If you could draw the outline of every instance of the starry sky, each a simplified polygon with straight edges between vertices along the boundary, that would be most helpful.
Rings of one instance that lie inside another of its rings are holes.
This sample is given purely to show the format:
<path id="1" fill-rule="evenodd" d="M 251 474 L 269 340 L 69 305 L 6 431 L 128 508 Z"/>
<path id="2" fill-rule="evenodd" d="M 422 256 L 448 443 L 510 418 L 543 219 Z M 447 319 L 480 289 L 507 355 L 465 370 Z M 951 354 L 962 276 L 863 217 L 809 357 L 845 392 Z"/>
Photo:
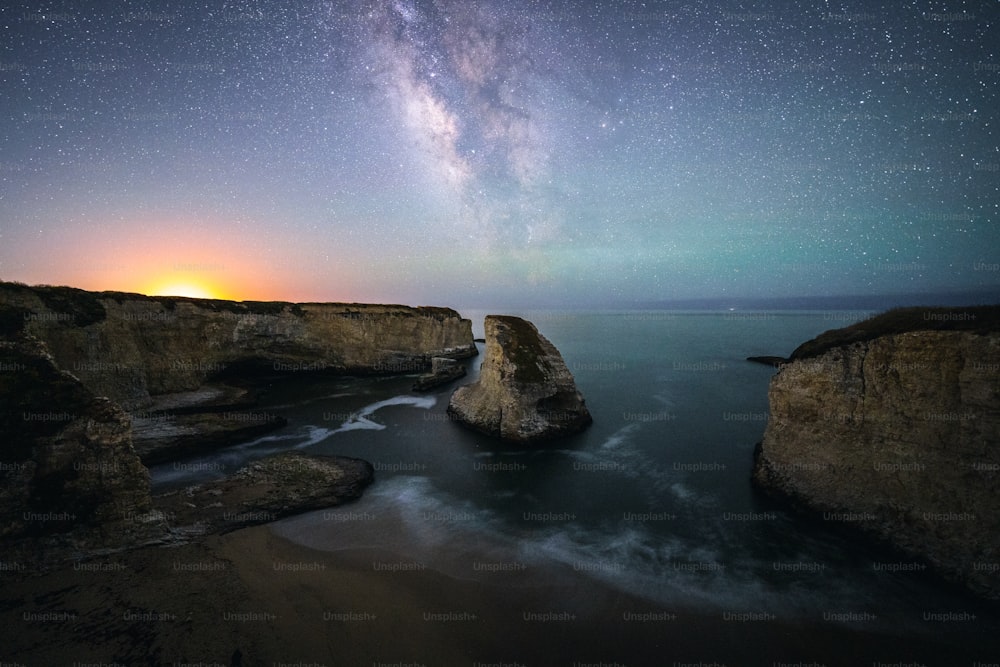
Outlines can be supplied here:
<path id="1" fill-rule="evenodd" d="M 176 292 L 245 299 L 364 301 L 480 307 L 626 304 L 659 300 L 1000 291 L 1000 6 L 994 0 L 894 2 L 563 2 L 537 0 L 292 0 L 230 3 L 193 1 L 3 4 L 0 17 L 0 279 L 150 293 Z"/>

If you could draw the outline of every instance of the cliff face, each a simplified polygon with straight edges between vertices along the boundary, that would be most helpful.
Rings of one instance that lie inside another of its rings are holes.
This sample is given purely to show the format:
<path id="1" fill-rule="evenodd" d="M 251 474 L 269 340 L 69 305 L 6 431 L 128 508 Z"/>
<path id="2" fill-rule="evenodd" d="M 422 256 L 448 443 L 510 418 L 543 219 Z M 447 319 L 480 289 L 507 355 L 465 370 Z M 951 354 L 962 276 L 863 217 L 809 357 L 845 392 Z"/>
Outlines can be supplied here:
<path id="1" fill-rule="evenodd" d="M 128 409 L 149 406 L 151 395 L 194 390 L 211 378 L 233 373 L 262 372 L 328 371 L 349 374 L 386 374 L 416 372 L 430 368 L 432 357 L 463 358 L 476 355 L 470 322 L 451 309 L 387 305 L 267 303 L 148 297 L 135 294 L 86 292 L 81 290 L 0 284 L 0 302 L 23 312 L 24 329 L 46 343 L 60 368 L 71 372 L 98 395 L 107 396 Z"/>
<path id="2" fill-rule="evenodd" d="M 756 457 L 753 478 L 758 487 L 824 513 L 824 519 L 849 521 L 932 563 L 944 574 L 991 598 L 1000 596 L 1000 579 L 995 566 L 1000 557 L 1000 495 L 996 491 L 1000 468 L 1000 335 L 995 331 L 924 331 L 880 335 L 840 345 L 803 346 L 775 375 L 769 388 L 770 419 Z"/>
<path id="3" fill-rule="evenodd" d="M 106 398 L 97 398 L 75 378 L 57 368 L 42 342 L 24 337 L 0 342 L 0 493 L 0 537 L 74 535 L 92 544 L 120 544 L 139 528 L 129 517 L 146 513 L 151 507 L 148 470 L 141 464 L 132 447 L 129 416 Z"/>
<path id="4" fill-rule="evenodd" d="M 591 416 L 569 370 L 558 351 L 531 323 L 517 317 L 492 315 L 485 318 L 485 357 L 478 382 L 455 390 L 447 411 L 455 419 L 479 431 L 508 440 L 525 443 L 542 441 L 565 436 L 581 431 L 592 422 Z"/>
<path id="5" fill-rule="evenodd" d="M 149 491 L 149 475 L 136 453 L 131 420 L 125 410 L 151 406 L 156 395 L 156 410 L 168 409 L 184 391 L 188 397 L 223 396 L 220 406 L 182 405 L 184 413 L 139 429 L 141 448 L 148 460 L 165 460 L 229 442 L 236 431 L 243 437 L 251 429 L 279 426 L 284 420 L 236 427 L 216 412 L 228 409 L 223 397 L 240 393 L 235 387 L 208 387 L 207 380 L 316 371 L 350 374 L 398 374 L 430 369 L 432 357 L 462 358 L 477 354 L 469 322 L 450 309 L 379 305 L 262 303 L 151 297 L 113 292 L 95 293 L 64 287 L 35 287 L 0 282 L 0 538 L 43 537 L 99 548 L 156 536 L 155 515 Z"/>

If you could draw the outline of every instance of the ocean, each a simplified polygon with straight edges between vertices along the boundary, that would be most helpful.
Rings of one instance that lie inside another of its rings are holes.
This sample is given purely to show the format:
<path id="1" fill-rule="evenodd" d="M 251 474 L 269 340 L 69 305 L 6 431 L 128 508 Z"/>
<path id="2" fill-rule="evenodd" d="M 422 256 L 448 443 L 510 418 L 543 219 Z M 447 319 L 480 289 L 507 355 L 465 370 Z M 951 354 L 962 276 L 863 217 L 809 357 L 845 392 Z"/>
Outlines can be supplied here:
<path id="1" fill-rule="evenodd" d="M 153 467 L 154 492 L 229 473 L 249 459 L 288 449 L 358 457 L 373 462 L 377 479 L 356 503 L 277 521 L 270 529 L 291 541 L 320 550 L 377 549 L 405 555 L 406 560 L 458 577 L 524 587 L 571 571 L 674 612 L 736 614 L 808 625 L 837 624 L 860 631 L 912 636 L 946 632 L 986 651 L 1000 627 L 996 610 L 921 570 L 911 559 L 827 522 L 804 519 L 755 492 L 750 482 L 754 446 L 761 438 L 768 419 L 767 388 L 775 369 L 745 361 L 749 355 L 787 355 L 801 342 L 872 315 L 862 311 L 710 312 L 646 311 L 622 312 L 530 311 L 509 313 L 528 318 L 560 350 L 595 420 L 586 432 L 543 449 L 516 449 L 452 423 L 444 411 L 455 385 L 475 380 L 482 357 L 469 360 L 469 377 L 424 395 L 409 391 L 414 378 L 294 378 L 269 389 L 261 406 L 289 419 L 282 430 L 201 458 Z M 484 312 L 464 311 L 481 338 Z"/>

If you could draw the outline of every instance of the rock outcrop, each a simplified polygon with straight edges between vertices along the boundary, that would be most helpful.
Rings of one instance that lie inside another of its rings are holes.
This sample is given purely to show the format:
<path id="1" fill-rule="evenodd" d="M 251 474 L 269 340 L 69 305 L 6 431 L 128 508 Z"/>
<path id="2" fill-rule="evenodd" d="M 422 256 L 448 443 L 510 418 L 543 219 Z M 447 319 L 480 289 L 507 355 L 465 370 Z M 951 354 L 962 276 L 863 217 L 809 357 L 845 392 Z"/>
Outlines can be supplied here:
<path id="1" fill-rule="evenodd" d="M 826 520 L 849 522 L 930 563 L 947 576 L 988 597 L 1000 597 L 1000 495 L 995 491 L 1000 480 L 1000 329 L 995 308 L 970 308 L 960 313 L 938 310 L 894 311 L 852 327 L 829 332 L 801 346 L 773 377 L 769 390 L 770 418 L 755 457 L 753 479 L 760 488 L 822 514 Z"/>
<path id="2" fill-rule="evenodd" d="M 222 533 L 317 509 L 333 507 L 358 498 L 375 477 L 372 464 L 356 458 L 309 455 L 298 452 L 286 452 L 249 463 L 225 479 L 167 493 L 154 498 L 155 505 L 172 526 L 189 534 Z"/>
<path id="3" fill-rule="evenodd" d="M 788 362 L 788 359 L 779 356 L 766 355 L 762 356 L 750 356 L 745 359 L 752 362 L 774 367 L 779 367 L 783 364 Z"/>
<path id="4" fill-rule="evenodd" d="M 133 420 L 133 446 L 144 465 L 153 465 L 171 461 L 253 439 L 286 425 L 287 419 L 271 413 L 251 409 L 234 411 L 217 411 L 213 410 L 186 414 L 175 414 L 168 412 L 152 414 Z"/>
<path id="5" fill-rule="evenodd" d="M 507 440 L 522 443 L 536 443 L 577 433 L 593 422 L 591 416 L 569 370 L 558 351 L 530 322 L 511 316 L 490 315 L 485 318 L 485 355 L 478 382 L 458 388 L 451 397 L 447 412 L 452 418 L 481 432 Z"/>
<path id="6" fill-rule="evenodd" d="M 59 370 L 42 342 L 19 333 L 0 342 L 0 538 L 14 540 L 24 537 L 59 537 L 95 547 L 110 547 L 132 539 L 136 526 L 127 517 L 148 511 L 151 505 L 149 474 L 132 447 L 129 415 L 110 400 L 96 397 L 72 375 Z"/>
<path id="7" fill-rule="evenodd" d="M 417 379 L 413 386 L 413 391 L 428 391 L 458 379 L 465 376 L 467 372 L 464 364 L 454 359 L 439 357 L 432 358 L 432 367 L 430 373 L 423 375 Z"/>
<path id="8" fill-rule="evenodd" d="M 91 292 L 63 287 L 34 287 L 0 282 L 0 303 L 21 313 L 23 329 L 46 343 L 59 367 L 74 374 L 97 395 L 109 397 L 130 411 L 150 405 L 155 395 L 196 390 L 211 379 L 254 374 L 286 374 L 298 372 L 325 372 L 357 375 L 417 373 L 430 369 L 432 357 L 467 358 L 478 353 L 472 338 L 471 323 L 449 308 L 327 303 L 243 302 L 173 297 L 156 297 L 114 292 Z"/>

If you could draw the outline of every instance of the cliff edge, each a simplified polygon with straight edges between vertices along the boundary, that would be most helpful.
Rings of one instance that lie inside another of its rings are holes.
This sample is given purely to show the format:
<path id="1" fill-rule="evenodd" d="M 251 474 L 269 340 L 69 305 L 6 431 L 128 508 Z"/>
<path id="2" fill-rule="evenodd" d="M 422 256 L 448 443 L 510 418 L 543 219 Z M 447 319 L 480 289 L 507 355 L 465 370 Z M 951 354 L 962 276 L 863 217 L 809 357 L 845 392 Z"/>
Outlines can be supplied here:
<path id="1" fill-rule="evenodd" d="M 449 308 L 333 303 L 242 302 L 176 297 L 155 297 L 119 292 L 92 292 L 66 287 L 30 286 L 0 282 L 0 304 L 22 314 L 22 329 L 45 343 L 60 368 L 70 372 L 97 395 L 109 397 L 127 410 L 148 407 L 156 395 L 198 390 L 209 380 L 220 377 L 301 372 L 324 372 L 358 375 L 418 373 L 430 369 L 432 357 L 465 358 L 478 354 L 472 338 L 471 322 Z"/>
<path id="2" fill-rule="evenodd" d="M 178 520 L 199 525 L 202 532 L 226 529 L 354 499 L 373 478 L 370 463 L 344 459 L 325 459 L 299 454 L 248 466 L 228 480 L 202 488 L 202 497 L 151 497 L 148 461 L 170 461 L 284 425 L 285 419 L 261 412 L 250 416 L 234 411 L 253 406 L 255 380 L 306 372 L 361 375 L 413 373 L 431 368 L 433 359 L 460 359 L 478 354 L 469 322 L 449 308 L 330 303 L 240 302 L 104 292 L 0 282 L 0 555 L 40 553 L 55 561 L 70 553 L 121 548 L 148 542 L 181 539 L 187 528 L 173 525 Z"/>
<path id="3" fill-rule="evenodd" d="M 976 307 L 959 311 L 940 309 L 899 309 L 841 330 L 830 331 L 799 347 L 773 377 L 769 389 L 770 419 L 755 455 L 753 480 L 759 488 L 823 515 L 824 519 L 853 524 L 928 562 L 946 576 L 987 597 L 1000 598 L 1000 495 L 996 492 L 1000 471 L 1000 307 Z"/>
<path id="4" fill-rule="evenodd" d="M 490 315 L 485 318 L 485 356 L 478 381 L 456 389 L 451 398 L 447 412 L 452 418 L 474 429 L 502 439 L 523 443 L 535 443 L 571 435 L 585 429 L 593 420 L 570 372 L 557 349 L 529 322 L 513 316 Z"/>

